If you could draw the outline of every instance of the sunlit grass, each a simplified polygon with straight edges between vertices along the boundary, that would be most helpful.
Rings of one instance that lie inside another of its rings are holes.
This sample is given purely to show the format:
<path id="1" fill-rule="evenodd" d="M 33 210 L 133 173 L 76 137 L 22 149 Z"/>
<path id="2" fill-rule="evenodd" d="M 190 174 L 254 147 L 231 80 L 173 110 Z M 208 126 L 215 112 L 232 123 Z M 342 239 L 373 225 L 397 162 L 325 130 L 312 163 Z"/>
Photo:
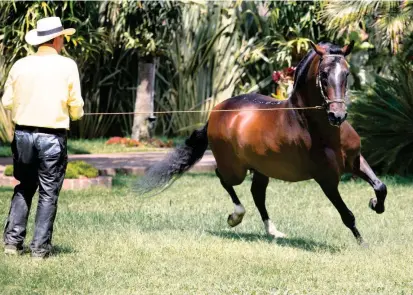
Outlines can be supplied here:
<path id="1" fill-rule="evenodd" d="M 343 198 L 355 215 L 360 232 L 370 245 L 368 249 L 359 248 L 351 233 L 342 223 L 339 215 L 314 182 L 288 183 L 272 180 L 269 187 L 267 205 L 269 213 L 279 230 L 288 234 L 288 238 L 277 242 L 266 237 L 262 223 L 249 191 L 250 179 L 236 189 L 247 211 L 243 223 L 233 229 L 228 228 L 225 220 L 234 207 L 215 175 L 185 175 L 167 191 L 152 199 L 141 199 L 131 193 L 128 185 L 132 178 L 116 178 L 114 190 L 90 190 L 79 192 L 64 191 L 60 197 L 54 237 L 55 255 L 45 261 L 32 261 L 28 254 L 21 257 L 6 257 L 0 252 L 0 294 L 411 294 L 413 287 L 413 206 L 411 200 L 413 190 L 408 180 L 386 179 L 389 193 L 384 214 L 378 215 L 367 207 L 368 201 L 374 194 L 368 183 L 348 181 L 339 185 Z M 12 189 L 0 188 L 0 218 L 4 220 L 8 211 Z M 29 222 L 28 243 L 32 234 L 36 197 Z"/>

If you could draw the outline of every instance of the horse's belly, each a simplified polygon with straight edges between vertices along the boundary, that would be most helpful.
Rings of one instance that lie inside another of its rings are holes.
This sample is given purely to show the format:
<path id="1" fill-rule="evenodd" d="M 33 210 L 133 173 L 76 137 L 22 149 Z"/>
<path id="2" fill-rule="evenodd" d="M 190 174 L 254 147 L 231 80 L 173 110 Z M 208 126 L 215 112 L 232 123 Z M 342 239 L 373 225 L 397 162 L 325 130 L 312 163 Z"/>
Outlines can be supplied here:
<path id="1" fill-rule="evenodd" d="M 301 181 L 311 179 L 310 167 L 311 163 L 306 157 L 300 157 L 299 154 L 288 156 L 286 154 L 280 155 L 276 155 L 256 156 L 252 159 L 246 159 L 246 160 L 251 168 L 269 177 L 286 181 L 293 182 Z"/>

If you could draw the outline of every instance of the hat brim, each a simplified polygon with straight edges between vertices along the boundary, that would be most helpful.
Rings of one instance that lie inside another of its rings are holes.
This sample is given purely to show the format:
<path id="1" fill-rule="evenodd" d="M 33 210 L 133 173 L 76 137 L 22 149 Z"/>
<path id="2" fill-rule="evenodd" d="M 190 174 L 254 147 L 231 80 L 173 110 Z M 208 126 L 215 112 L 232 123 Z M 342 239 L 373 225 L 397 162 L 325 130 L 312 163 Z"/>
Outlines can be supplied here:
<path id="1" fill-rule="evenodd" d="M 38 45 L 48 41 L 61 35 L 68 35 L 68 36 L 72 35 L 77 31 L 73 28 L 67 28 L 69 29 L 64 29 L 64 30 L 57 33 L 52 34 L 44 36 L 38 36 L 37 34 L 37 30 L 35 29 L 28 32 L 25 37 L 26 42 L 31 45 Z"/>

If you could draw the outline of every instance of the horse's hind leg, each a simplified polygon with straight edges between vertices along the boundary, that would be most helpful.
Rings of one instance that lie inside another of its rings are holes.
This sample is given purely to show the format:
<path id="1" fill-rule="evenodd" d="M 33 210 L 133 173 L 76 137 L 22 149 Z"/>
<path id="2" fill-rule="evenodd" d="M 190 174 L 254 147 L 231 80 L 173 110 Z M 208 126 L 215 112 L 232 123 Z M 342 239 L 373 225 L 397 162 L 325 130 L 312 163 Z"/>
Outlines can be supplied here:
<path id="1" fill-rule="evenodd" d="M 376 194 L 376 198 L 372 198 L 369 203 L 369 207 L 377 213 L 380 214 L 385 211 L 384 203 L 387 195 L 387 190 L 386 185 L 379 180 L 372 170 L 367 162 L 361 154 L 360 156 L 356 158 L 353 168 L 353 173 L 368 182 L 373 188 Z"/>
<path id="2" fill-rule="evenodd" d="M 268 185 L 269 181 L 268 177 L 256 171 L 255 170 L 253 177 L 252 183 L 251 190 L 255 204 L 259 212 L 264 223 L 267 234 L 273 237 L 278 238 L 282 238 L 286 236 L 284 233 L 278 231 L 275 226 L 269 218 L 265 203 L 266 199 L 266 189 Z"/>
<path id="3" fill-rule="evenodd" d="M 232 185 L 229 184 L 228 180 L 225 180 L 217 168 L 215 171 L 217 176 L 219 177 L 221 184 L 228 193 L 230 196 L 234 204 L 235 208 L 233 213 L 228 216 L 228 218 L 227 223 L 232 227 L 234 227 L 241 223 L 246 212 L 244 207 L 241 203 Z M 242 178 L 239 182 L 243 182 Z"/>
<path id="4" fill-rule="evenodd" d="M 338 184 L 331 183 L 326 181 L 325 182 L 315 179 L 319 184 L 326 195 L 338 211 L 344 224 L 351 230 L 357 241 L 360 245 L 367 246 L 356 227 L 355 222 L 355 218 L 352 212 L 348 208 L 342 199 L 338 190 Z"/>

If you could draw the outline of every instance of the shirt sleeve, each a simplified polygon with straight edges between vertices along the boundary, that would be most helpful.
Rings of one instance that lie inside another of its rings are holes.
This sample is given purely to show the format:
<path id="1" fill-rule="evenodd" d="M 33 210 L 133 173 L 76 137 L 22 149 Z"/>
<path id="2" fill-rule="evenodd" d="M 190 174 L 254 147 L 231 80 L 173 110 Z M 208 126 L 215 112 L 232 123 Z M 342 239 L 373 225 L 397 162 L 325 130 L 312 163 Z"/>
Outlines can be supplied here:
<path id="1" fill-rule="evenodd" d="M 13 104 L 14 93 L 13 84 L 14 83 L 13 76 L 13 66 L 12 69 L 10 71 L 4 87 L 4 93 L 2 99 L 2 104 L 4 108 L 8 110 L 12 110 Z"/>
<path id="2" fill-rule="evenodd" d="M 82 118 L 84 114 L 83 105 L 84 107 L 84 102 L 81 93 L 80 79 L 77 65 L 74 63 L 69 80 L 69 95 L 68 104 L 69 112 L 70 116 L 73 121 L 78 120 Z"/>

